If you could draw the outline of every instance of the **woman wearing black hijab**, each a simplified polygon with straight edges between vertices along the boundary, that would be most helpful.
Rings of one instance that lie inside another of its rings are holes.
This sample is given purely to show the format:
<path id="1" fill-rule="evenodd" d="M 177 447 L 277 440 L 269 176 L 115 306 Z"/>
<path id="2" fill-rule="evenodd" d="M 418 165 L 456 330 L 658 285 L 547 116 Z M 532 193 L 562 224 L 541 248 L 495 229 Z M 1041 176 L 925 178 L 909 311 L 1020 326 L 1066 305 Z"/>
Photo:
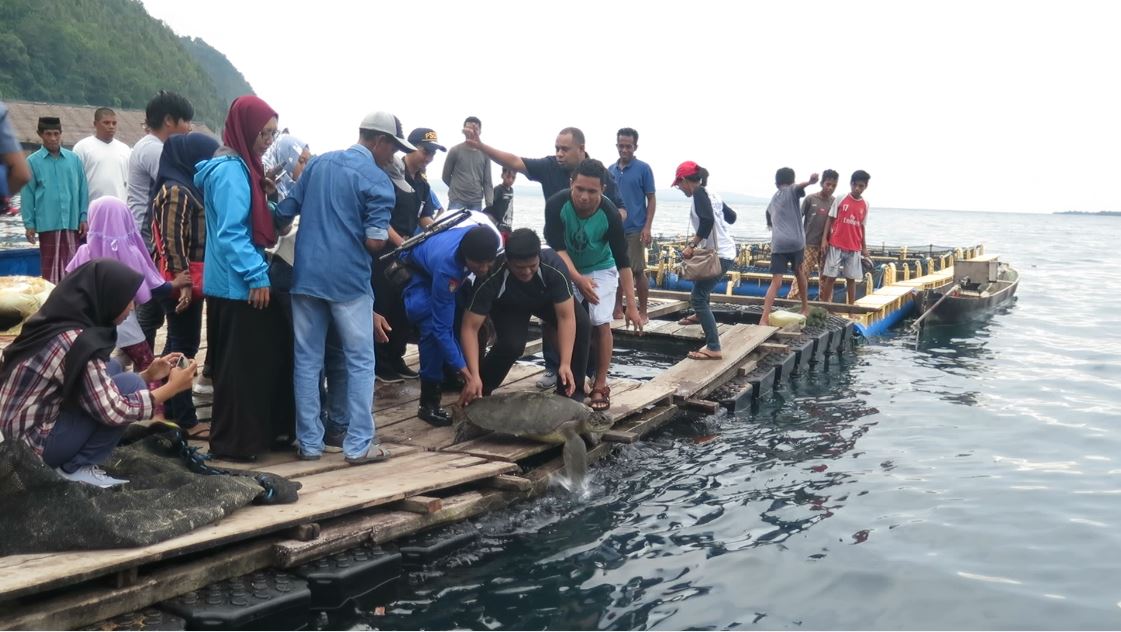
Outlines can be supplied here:
<path id="1" fill-rule="evenodd" d="M 123 373 L 120 364 L 108 358 L 116 343 L 116 327 L 133 310 L 133 299 L 143 279 L 140 274 L 115 260 L 95 259 L 79 267 L 63 278 L 39 311 L 25 323 L 21 333 L 4 352 L 0 364 L 0 427 L 6 440 L 22 440 L 65 478 L 108 488 L 128 481 L 108 477 L 99 467 L 115 447 L 128 424 L 152 418 L 157 404 L 190 387 L 195 370 L 194 361 L 184 368 L 171 368 L 179 361 L 180 353 L 158 358 L 141 374 Z M 166 378 L 169 383 L 150 391 L 146 384 Z"/>

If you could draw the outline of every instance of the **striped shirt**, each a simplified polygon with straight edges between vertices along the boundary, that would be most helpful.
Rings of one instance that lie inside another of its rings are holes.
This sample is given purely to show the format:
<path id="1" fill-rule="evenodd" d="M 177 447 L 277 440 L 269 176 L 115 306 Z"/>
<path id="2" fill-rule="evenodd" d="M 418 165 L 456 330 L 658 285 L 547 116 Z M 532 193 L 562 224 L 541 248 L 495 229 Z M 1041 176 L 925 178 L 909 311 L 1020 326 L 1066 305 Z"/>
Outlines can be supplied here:
<path id="1" fill-rule="evenodd" d="M 169 271 L 175 273 L 189 269 L 189 262 L 200 262 L 204 260 L 206 235 L 205 212 L 204 205 L 193 196 L 189 191 L 177 184 L 165 184 L 160 189 L 153 201 L 154 219 L 162 241 L 162 249 L 158 254 L 164 260 Z"/>
<path id="2" fill-rule="evenodd" d="M 75 329 L 61 333 L 36 355 L 19 364 L 0 387 L 0 426 L 6 439 L 21 439 L 41 456 L 47 439 L 60 415 L 63 402 L 62 388 L 65 356 L 82 330 Z M 150 390 L 143 390 L 124 396 L 108 374 L 106 362 L 95 358 L 88 362 L 81 381 L 79 403 L 81 409 L 95 420 L 110 426 L 121 426 L 151 418 L 155 411 L 155 403 Z"/>

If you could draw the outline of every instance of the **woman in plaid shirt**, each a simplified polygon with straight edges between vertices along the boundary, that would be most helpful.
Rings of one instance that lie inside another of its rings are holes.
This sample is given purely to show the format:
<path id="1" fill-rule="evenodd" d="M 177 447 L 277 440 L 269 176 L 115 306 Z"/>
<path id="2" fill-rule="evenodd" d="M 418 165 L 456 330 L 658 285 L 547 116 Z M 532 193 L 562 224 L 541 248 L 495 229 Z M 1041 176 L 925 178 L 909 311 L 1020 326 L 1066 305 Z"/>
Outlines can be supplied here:
<path id="1" fill-rule="evenodd" d="M 64 478 L 106 487 L 128 482 L 107 476 L 100 468 L 118 442 L 128 424 L 152 418 L 156 405 L 189 388 L 196 369 L 193 361 L 183 368 L 173 368 L 181 354 L 172 354 L 156 360 L 141 374 L 123 373 L 119 364 L 108 358 L 116 343 L 116 328 L 132 311 L 134 298 L 143 277 L 124 264 L 109 259 L 95 259 L 75 269 L 58 284 L 40 310 L 25 323 L 21 333 L 0 358 L 0 427 L 6 440 L 22 440 Z M 168 378 L 168 383 L 150 391 L 146 384 Z"/>

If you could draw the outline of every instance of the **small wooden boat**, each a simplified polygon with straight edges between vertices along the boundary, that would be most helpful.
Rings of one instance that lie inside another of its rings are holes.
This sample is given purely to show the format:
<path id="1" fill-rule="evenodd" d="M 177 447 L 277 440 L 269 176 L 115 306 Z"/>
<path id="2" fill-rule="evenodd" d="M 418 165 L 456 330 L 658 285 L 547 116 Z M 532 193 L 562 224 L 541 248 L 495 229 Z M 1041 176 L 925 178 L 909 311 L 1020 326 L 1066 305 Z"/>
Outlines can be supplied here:
<path id="1" fill-rule="evenodd" d="M 998 261 L 995 257 L 981 257 L 970 260 L 954 262 L 954 281 L 945 287 L 927 291 L 923 301 L 923 314 L 914 326 L 924 320 L 947 324 L 962 323 L 990 312 L 1014 298 L 1019 279 L 1018 272 L 1009 265 Z"/>

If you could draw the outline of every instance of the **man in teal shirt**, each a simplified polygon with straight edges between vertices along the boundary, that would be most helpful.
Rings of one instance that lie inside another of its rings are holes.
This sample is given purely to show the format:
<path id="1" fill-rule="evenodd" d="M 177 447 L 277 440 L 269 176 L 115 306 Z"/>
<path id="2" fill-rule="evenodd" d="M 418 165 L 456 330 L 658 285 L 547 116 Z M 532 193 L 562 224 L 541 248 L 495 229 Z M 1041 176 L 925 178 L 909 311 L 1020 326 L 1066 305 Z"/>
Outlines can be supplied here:
<path id="1" fill-rule="evenodd" d="M 609 172 L 598 160 L 584 159 L 573 173 L 569 190 L 556 193 L 546 201 L 544 231 L 547 243 L 565 263 L 576 291 L 577 300 L 586 305 L 592 327 L 596 373 L 588 404 L 594 411 L 606 411 L 610 406 L 610 391 L 607 380 L 613 349 L 613 309 L 617 286 L 621 285 L 626 303 L 625 320 L 634 323 L 637 332 L 642 330 L 641 317 L 635 300 L 634 287 L 621 214 L 604 193 Z"/>
<path id="2" fill-rule="evenodd" d="M 42 141 L 42 147 L 27 159 L 32 176 L 21 192 L 21 210 L 28 242 L 40 245 L 41 276 L 56 285 L 65 273 L 65 268 L 86 233 L 87 225 L 88 192 L 86 178 L 81 160 L 72 152 L 61 147 L 62 128 L 58 117 L 39 117 L 37 131 Z"/>

